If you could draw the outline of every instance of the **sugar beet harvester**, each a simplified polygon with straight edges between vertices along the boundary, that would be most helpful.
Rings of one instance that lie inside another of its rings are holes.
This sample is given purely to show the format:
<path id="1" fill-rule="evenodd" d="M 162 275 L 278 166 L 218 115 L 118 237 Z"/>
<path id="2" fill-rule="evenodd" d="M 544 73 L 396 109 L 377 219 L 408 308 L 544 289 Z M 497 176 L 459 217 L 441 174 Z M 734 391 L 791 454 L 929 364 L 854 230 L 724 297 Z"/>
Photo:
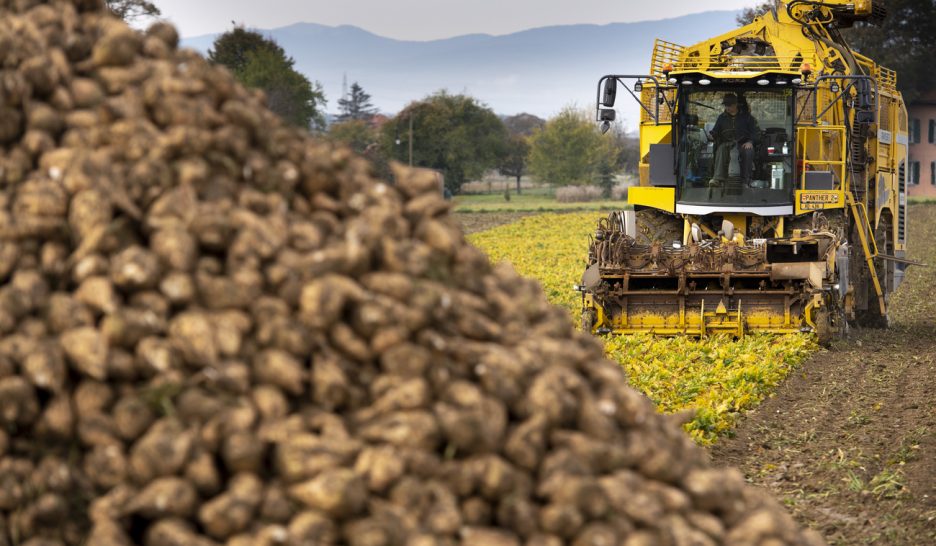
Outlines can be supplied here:
<path id="1" fill-rule="evenodd" d="M 876 22 L 885 16 L 882 6 L 871 1 L 781 1 L 777 7 L 746 26 L 687 48 L 657 39 L 648 75 L 605 75 L 598 85 L 598 119 L 604 130 L 615 117 L 613 106 L 619 89 L 624 89 L 641 105 L 639 185 L 629 189 L 628 200 L 635 210 L 615 212 L 599 223 L 589 247 L 588 265 L 578 289 L 583 293 L 583 330 L 597 332 L 707 335 L 719 331 L 741 336 L 752 331 L 783 333 L 813 330 L 824 342 L 851 323 L 874 327 L 886 327 L 889 296 L 904 278 L 906 245 L 907 115 L 894 72 L 849 49 L 838 30 L 857 21 Z"/>

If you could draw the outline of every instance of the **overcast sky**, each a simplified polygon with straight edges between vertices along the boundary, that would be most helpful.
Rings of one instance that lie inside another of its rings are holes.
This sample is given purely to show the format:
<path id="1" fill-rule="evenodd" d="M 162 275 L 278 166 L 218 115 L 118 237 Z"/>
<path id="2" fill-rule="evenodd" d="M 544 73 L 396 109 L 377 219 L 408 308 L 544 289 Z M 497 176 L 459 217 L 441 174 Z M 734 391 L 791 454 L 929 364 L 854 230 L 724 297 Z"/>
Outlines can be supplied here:
<path id="1" fill-rule="evenodd" d="M 575 2 L 553 0 L 251 0 L 153 0 L 166 18 L 176 25 L 185 38 L 223 31 L 230 28 L 232 20 L 249 27 L 270 29 L 299 22 L 308 22 L 329 25 L 354 25 L 379 35 L 406 40 L 430 40 L 472 33 L 505 34 L 536 27 L 564 24 L 626 22 L 653 20 L 699 12 L 723 9 L 736 9 L 756 4 L 759 0 L 579 0 Z"/>

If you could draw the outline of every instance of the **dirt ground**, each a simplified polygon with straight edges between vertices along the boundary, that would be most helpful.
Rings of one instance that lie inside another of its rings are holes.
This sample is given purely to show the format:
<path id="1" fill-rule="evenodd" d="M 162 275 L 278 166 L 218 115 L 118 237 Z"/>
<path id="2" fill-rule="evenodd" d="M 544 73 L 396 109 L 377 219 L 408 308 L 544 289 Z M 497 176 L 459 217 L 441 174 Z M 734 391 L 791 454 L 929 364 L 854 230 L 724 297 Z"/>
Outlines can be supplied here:
<path id="1" fill-rule="evenodd" d="M 936 205 L 917 205 L 910 208 L 909 225 L 910 257 L 931 264 L 931 268 L 911 267 L 908 278 L 891 300 L 892 327 L 887 330 L 852 330 L 847 338 L 815 356 L 785 382 L 772 397 L 744 419 L 733 438 L 722 441 L 710 450 L 714 461 L 740 467 L 751 482 L 765 488 L 786 504 L 801 522 L 821 531 L 831 544 L 881 544 L 904 545 L 936 544 L 936 293 Z"/>

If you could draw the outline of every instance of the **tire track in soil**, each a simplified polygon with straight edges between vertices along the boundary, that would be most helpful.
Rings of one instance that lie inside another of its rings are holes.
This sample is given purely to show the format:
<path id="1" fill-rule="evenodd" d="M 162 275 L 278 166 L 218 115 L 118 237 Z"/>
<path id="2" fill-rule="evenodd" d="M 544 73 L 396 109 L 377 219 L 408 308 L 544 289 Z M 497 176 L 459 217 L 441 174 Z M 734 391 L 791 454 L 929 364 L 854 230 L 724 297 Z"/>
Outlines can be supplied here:
<path id="1" fill-rule="evenodd" d="M 936 267 L 910 269 L 908 279 L 892 300 L 893 326 L 887 330 L 854 330 L 830 350 L 819 352 L 786 380 L 776 393 L 742 421 L 734 437 L 718 443 L 710 452 L 716 462 L 740 467 L 751 482 L 765 488 L 786 504 L 801 522 L 821 531 L 831 544 L 882 544 L 911 545 L 936 543 L 936 318 L 936 299 L 933 292 Z M 911 257 L 936 266 L 936 206 L 911 206 L 910 221 Z"/>

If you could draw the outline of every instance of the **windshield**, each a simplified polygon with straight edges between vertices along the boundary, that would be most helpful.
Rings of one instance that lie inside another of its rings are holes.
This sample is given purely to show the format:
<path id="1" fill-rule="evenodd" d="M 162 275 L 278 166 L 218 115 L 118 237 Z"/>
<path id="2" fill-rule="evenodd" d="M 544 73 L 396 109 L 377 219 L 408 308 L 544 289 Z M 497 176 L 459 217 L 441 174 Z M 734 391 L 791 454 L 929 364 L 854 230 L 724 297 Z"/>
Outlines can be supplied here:
<path id="1" fill-rule="evenodd" d="M 723 204 L 757 206 L 788 204 L 792 202 L 792 180 L 793 122 L 791 89 L 767 90 L 742 88 L 715 90 L 692 90 L 684 93 L 681 103 L 680 123 L 679 170 L 680 202 L 688 204 Z"/>

